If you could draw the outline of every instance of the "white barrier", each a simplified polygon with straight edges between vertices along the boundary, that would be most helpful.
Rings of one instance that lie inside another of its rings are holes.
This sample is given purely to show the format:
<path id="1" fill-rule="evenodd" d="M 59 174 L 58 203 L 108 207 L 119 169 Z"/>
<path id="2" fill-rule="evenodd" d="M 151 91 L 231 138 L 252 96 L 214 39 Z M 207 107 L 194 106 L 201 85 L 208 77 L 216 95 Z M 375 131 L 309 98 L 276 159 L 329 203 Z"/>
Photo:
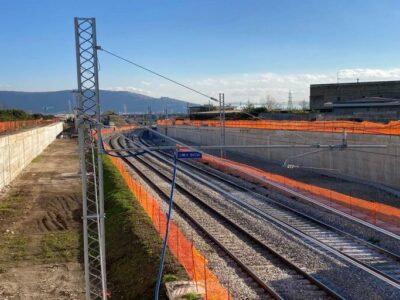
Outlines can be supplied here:
<path id="1" fill-rule="evenodd" d="M 44 126 L 9 135 L 0 136 L 0 190 L 5 186 L 11 183 L 12 180 L 36 157 L 51 143 L 55 140 L 58 134 L 62 132 L 64 123 L 60 122 Z"/>

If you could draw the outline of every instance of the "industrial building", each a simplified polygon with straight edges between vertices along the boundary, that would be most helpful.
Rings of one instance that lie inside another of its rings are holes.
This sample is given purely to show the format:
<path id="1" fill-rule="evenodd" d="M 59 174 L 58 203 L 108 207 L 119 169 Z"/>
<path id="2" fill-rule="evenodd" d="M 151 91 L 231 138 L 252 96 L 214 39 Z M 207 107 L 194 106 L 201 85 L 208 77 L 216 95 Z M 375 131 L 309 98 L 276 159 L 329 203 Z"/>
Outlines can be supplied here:
<path id="1" fill-rule="evenodd" d="M 359 102 L 364 98 L 374 98 L 366 101 L 372 103 L 387 102 L 388 98 L 392 100 L 400 100 L 400 81 L 378 81 L 376 82 L 362 82 L 346 83 L 324 84 L 318 84 L 310 85 L 310 106 L 311 110 L 322 112 L 328 110 L 329 112 L 332 105 L 341 104 L 345 104 L 355 100 Z"/>
<path id="2" fill-rule="evenodd" d="M 382 122 L 386 122 L 392 120 L 396 120 L 400 118 L 400 81 L 378 81 L 376 82 L 356 82 L 350 83 L 320 84 L 310 85 L 310 109 L 315 112 L 320 113 L 324 119 L 349 119 L 366 120 Z"/>

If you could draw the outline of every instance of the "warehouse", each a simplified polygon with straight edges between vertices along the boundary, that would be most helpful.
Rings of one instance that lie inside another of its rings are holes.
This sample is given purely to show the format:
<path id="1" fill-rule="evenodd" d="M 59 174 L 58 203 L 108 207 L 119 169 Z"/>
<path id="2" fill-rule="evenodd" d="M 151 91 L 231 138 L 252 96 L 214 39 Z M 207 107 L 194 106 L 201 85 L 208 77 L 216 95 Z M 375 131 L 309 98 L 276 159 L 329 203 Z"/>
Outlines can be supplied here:
<path id="1" fill-rule="evenodd" d="M 377 82 L 361 82 L 347 83 L 325 84 L 320 84 L 310 85 L 310 109 L 319 112 L 331 112 L 333 107 L 355 101 L 360 103 L 364 97 L 366 102 L 363 105 L 370 103 L 379 104 L 380 103 L 384 104 L 380 107 L 388 107 L 388 109 L 393 109 L 393 107 L 386 106 L 384 103 L 400 100 L 400 81 L 379 81 Z M 347 106 L 349 112 L 353 109 L 352 105 Z M 398 109 L 399 107 L 395 105 Z"/>

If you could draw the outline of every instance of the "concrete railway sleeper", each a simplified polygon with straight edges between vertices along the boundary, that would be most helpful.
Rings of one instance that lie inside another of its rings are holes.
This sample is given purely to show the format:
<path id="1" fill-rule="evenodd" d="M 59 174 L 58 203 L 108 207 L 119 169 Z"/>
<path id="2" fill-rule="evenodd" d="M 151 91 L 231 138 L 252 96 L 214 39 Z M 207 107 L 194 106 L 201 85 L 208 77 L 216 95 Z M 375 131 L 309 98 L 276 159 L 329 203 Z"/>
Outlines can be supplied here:
<path id="1" fill-rule="evenodd" d="M 199 175 L 209 182 L 211 177 L 213 182 L 218 182 L 218 187 L 224 189 L 224 193 L 234 193 L 236 198 L 240 198 L 239 200 L 247 203 L 261 212 L 260 216 L 265 216 L 264 214 L 282 222 L 291 228 L 295 229 L 305 235 L 326 245 L 329 249 L 321 248 L 322 251 L 336 250 L 348 258 L 370 270 L 374 274 L 381 275 L 386 282 L 392 282 L 396 287 L 400 287 L 400 257 L 393 253 L 341 230 L 316 219 L 263 195 L 257 193 L 236 183 L 188 162 L 180 161 L 180 164 L 187 166 L 190 169 L 182 170 L 187 176 Z M 239 197 L 238 190 L 245 194 L 245 196 Z M 170 154 L 163 152 L 162 154 L 170 158 Z M 150 152 L 153 157 L 157 158 L 157 154 Z M 248 195 L 253 195 L 255 199 L 249 199 Z M 141 138 L 140 140 L 144 145 L 148 145 Z"/>
<path id="2" fill-rule="evenodd" d="M 195 195 L 187 188 L 178 184 L 177 189 L 189 199 L 185 204 L 177 203 L 175 207 L 199 228 L 230 257 L 236 262 L 241 269 L 245 272 L 271 297 L 278 299 L 284 298 L 289 299 L 293 298 L 293 291 L 289 287 L 295 288 L 297 298 L 302 295 L 308 299 L 343 299 L 340 295 L 332 290 L 327 286 L 288 260 L 240 226 L 236 224 Z M 142 156 L 136 156 L 133 158 L 123 158 L 144 179 L 147 175 L 135 165 L 129 162 L 133 160 L 140 163 L 146 170 L 150 170 L 164 181 L 170 182 L 169 175 L 152 165 Z M 267 284 L 268 278 L 274 271 L 280 273 L 284 273 L 285 281 L 280 282 L 278 281 Z M 121 147 L 121 137 L 120 139 L 111 141 L 112 147 Z M 160 193 L 166 195 L 166 191 L 162 191 L 158 186 L 152 184 L 152 187 Z M 193 209 L 194 202 L 197 207 Z M 187 206 L 191 203 L 192 207 Z"/>

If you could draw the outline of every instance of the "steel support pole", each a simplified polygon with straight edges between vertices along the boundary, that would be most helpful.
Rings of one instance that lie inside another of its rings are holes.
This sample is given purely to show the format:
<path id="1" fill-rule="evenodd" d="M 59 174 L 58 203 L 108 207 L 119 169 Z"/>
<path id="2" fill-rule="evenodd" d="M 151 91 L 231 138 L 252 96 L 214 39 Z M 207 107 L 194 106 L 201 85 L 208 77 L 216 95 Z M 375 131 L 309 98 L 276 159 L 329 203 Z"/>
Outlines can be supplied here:
<path id="1" fill-rule="evenodd" d="M 219 93 L 219 108 L 220 126 L 220 147 L 221 145 L 220 152 L 220 157 L 223 158 L 224 156 L 224 152 L 223 147 L 225 143 L 225 116 L 224 99 L 224 95 L 223 93 Z"/>
<path id="2" fill-rule="evenodd" d="M 97 128 L 97 146 L 98 184 L 99 217 L 100 225 L 99 235 L 100 247 L 101 268 L 102 274 L 103 299 L 107 299 L 106 270 L 105 245 L 105 223 L 104 200 L 104 182 L 103 175 L 102 152 L 102 138 L 101 131 L 102 127 L 101 118 L 101 114 L 99 96 L 100 92 L 99 88 L 98 67 L 98 61 L 97 52 L 98 48 L 97 44 L 96 21 L 93 17 L 93 43 L 94 47 L 93 58 L 94 62 L 95 92 L 97 96 L 96 114 Z"/>
<path id="3" fill-rule="evenodd" d="M 222 146 L 224 147 L 226 143 L 226 139 L 225 116 L 225 100 L 224 93 L 222 93 Z M 224 158 L 225 156 L 225 148 L 222 148 L 222 154 Z"/>
<path id="4" fill-rule="evenodd" d="M 91 299 L 89 291 L 90 291 L 89 268 L 89 249 L 88 245 L 87 214 L 87 201 L 86 197 L 87 193 L 87 175 L 85 159 L 82 159 L 82 157 L 85 157 L 85 146 L 84 135 L 85 135 L 83 126 L 79 126 L 83 119 L 80 116 L 78 120 L 78 132 L 79 150 L 81 171 L 82 193 L 82 208 L 83 242 L 84 250 L 83 254 L 84 258 L 84 268 L 86 300 L 90 300 Z"/>
<path id="5" fill-rule="evenodd" d="M 82 205 L 84 256 L 86 299 L 107 299 L 105 252 L 104 217 L 104 205 L 102 155 L 102 149 L 99 96 L 97 52 L 98 48 L 96 40 L 96 24 L 94 18 L 75 18 L 75 33 L 77 68 L 77 78 L 79 98 L 78 119 L 78 132 L 80 156 L 82 185 Z"/>

